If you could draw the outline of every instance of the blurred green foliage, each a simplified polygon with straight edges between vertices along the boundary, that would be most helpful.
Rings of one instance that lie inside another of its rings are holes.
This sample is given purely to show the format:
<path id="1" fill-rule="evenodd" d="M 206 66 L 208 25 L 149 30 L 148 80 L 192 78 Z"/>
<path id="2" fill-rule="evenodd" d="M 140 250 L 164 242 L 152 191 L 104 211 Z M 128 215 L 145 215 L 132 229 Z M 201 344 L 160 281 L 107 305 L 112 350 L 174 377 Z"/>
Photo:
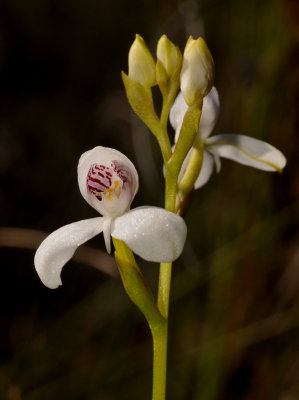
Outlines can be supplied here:
<path id="1" fill-rule="evenodd" d="M 293 0 L 254 0 L 148 1 L 72 1 L 2 0 L 0 4 L 0 167 L 1 178 L 0 207 L 2 225 L 51 231 L 67 223 L 94 216 L 94 212 L 80 196 L 76 179 L 76 167 L 80 154 L 97 145 L 115 147 L 131 158 L 140 173 L 141 188 L 133 206 L 148 204 L 161 206 L 163 202 L 163 182 L 160 156 L 155 141 L 131 112 L 126 100 L 119 72 L 127 69 L 127 54 L 136 32 L 141 33 L 154 53 L 156 40 L 164 33 L 182 49 L 188 35 L 204 35 L 214 57 L 216 66 L 216 84 L 220 94 L 221 112 L 215 133 L 241 133 L 267 141 L 283 151 L 289 162 L 283 174 L 269 174 L 224 161 L 220 175 L 215 174 L 207 186 L 194 193 L 192 206 L 187 216 L 188 242 L 182 258 L 175 266 L 171 300 L 168 387 L 168 399 L 218 400 L 263 399 L 296 400 L 299 396 L 298 368 L 299 364 L 299 269 L 298 232 L 299 164 L 298 152 L 299 34 L 298 4 Z M 1 265 L 0 400 L 74 400 L 151 399 L 151 336 L 141 314 L 126 297 L 120 281 L 72 260 L 63 272 L 64 286 L 53 292 L 42 286 L 33 268 L 33 251 L 5 247 L 5 237 L 1 243 Z M 156 287 L 158 266 L 141 263 L 143 272 L 152 287 Z M 90 244 L 103 249 L 102 240 L 96 239 Z"/>

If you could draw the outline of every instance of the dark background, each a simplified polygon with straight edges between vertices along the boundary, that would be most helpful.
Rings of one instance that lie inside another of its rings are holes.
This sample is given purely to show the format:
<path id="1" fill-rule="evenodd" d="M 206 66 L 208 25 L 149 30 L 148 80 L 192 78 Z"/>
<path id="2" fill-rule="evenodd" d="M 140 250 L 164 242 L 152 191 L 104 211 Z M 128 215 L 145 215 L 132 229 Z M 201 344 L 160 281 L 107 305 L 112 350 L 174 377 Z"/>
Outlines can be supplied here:
<path id="1" fill-rule="evenodd" d="M 63 286 L 54 291 L 41 285 L 33 266 L 34 249 L 43 237 L 41 231 L 50 232 L 67 223 L 95 216 L 95 211 L 85 203 L 78 190 L 76 171 L 78 159 L 83 152 L 97 145 L 113 147 L 123 152 L 135 163 L 140 175 L 140 190 L 132 205 L 163 205 L 163 181 L 160 156 L 155 141 L 129 109 L 120 77 L 121 68 L 127 71 L 127 54 L 136 32 L 143 36 L 154 54 L 157 40 L 164 33 L 182 49 L 189 34 L 205 37 L 215 60 L 216 68 L 216 85 L 220 94 L 221 112 L 215 133 L 242 133 L 271 143 L 286 155 L 288 163 L 282 175 L 255 170 L 224 160 L 221 173 L 213 176 L 210 183 L 194 194 L 192 205 L 187 215 L 188 241 L 182 258 L 175 264 L 171 301 L 168 384 L 168 399 L 220 400 L 263 399 L 296 400 L 299 396 L 299 295 L 299 230 L 298 90 L 299 86 L 299 8 L 296 0 L 204 0 L 200 1 L 100 0 L 0 0 L 0 167 L 1 181 L 0 204 L 1 221 L 0 346 L 0 400 L 78 400 L 151 399 L 151 336 L 142 315 L 129 301 L 119 280 L 97 270 L 105 267 L 114 274 L 113 258 L 106 257 L 102 237 L 98 236 L 89 243 L 97 252 L 87 249 L 78 262 L 72 260 L 62 272 Z M 156 292 L 158 272 L 157 264 L 141 263 L 142 270 Z"/>

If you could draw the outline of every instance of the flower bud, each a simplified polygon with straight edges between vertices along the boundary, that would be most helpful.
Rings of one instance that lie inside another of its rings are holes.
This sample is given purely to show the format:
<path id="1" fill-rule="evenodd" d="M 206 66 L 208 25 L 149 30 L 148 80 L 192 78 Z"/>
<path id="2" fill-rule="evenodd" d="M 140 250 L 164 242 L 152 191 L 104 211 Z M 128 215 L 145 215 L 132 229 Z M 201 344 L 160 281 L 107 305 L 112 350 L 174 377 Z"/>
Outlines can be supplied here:
<path id="1" fill-rule="evenodd" d="M 130 49 L 129 54 L 129 58 L 128 62 L 129 66 L 129 70 L 128 74 L 131 79 L 139 82 L 142 86 L 146 87 L 150 87 L 156 85 L 155 68 L 155 62 L 144 40 L 140 35 L 136 34 L 135 40 Z"/>
<path id="2" fill-rule="evenodd" d="M 191 106 L 197 102 L 202 98 L 209 93 L 213 85 L 214 79 L 214 62 L 211 54 L 205 42 L 201 37 L 196 40 L 194 40 L 191 35 L 185 47 L 183 58 L 183 62 L 181 74 L 181 90 L 188 106 Z"/>
<path id="3" fill-rule="evenodd" d="M 166 35 L 164 35 L 158 40 L 157 51 L 157 58 L 163 65 L 168 76 L 169 77 L 173 76 L 173 74 L 177 71 L 180 66 L 181 62 L 181 56 L 180 51 L 177 46 L 176 46 L 168 39 Z"/>

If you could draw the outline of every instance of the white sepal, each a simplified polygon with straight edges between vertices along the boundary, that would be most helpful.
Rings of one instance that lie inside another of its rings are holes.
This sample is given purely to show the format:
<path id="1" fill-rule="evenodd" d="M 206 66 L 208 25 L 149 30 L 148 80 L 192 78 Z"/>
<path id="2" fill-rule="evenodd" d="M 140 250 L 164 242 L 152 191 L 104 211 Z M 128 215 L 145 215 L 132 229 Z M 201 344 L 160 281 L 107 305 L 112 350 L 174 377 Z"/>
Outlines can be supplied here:
<path id="1" fill-rule="evenodd" d="M 48 287 L 52 289 L 56 288 L 62 284 L 60 276 L 62 268 L 73 255 L 78 246 L 79 246 L 93 237 L 102 232 L 104 217 L 97 217 L 72 223 L 62 227 L 49 235 L 40 245 L 35 255 L 34 262 L 36 270 L 42 282 Z"/>
<path id="2" fill-rule="evenodd" d="M 214 157 L 210 155 L 207 151 L 204 151 L 203 156 L 203 161 L 201 169 L 198 177 L 194 185 L 194 188 L 197 189 L 203 186 L 207 183 L 211 176 L 214 168 Z"/>
<path id="3" fill-rule="evenodd" d="M 220 173 L 221 169 L 221 160 L 219 156 L 215 154 L 211 154 L 213 155 L 216 171 L 218 173 Z"/>
<path id="4" fill-rule="evenodd" d="M 178 258 L 182 252 L 186 238 L 187 230 L 186 225 L 183 219 L 177 215 L 164 209 L 156 207 L 138 207 L 115 219 L 111 227 L 111 233 L 112 237 L 123 241 L 138 255 L 147 261 L 160 262 L 171 262 Z"/>
<path id="5" fill-rule="evenodd" d="M 282 171 L 286 164 L 286 159 L 280 151 L 271 145 L 267 143 L 247 136 L 234 134 L 222 134 L 206 139 L 206 150 L 217 156 L 230 159 L 242 164 L 266 171 Z"/>
<path id="6" fill-rule="evenodd" d="M 184 99 L 182 92 L 179 92 L 171 108 L 169 116 L 169 120 L 174 130 L 180 130 L 180 128 L 182 124 L 184 116 L 188 108 L 188 107 Z"/>
<path id="7" fill-rule="evenodd" d="M 202 140 L 206 139 L 210 135 L 214 128 L 218 119 L 220 107 L 220 102 L 218 92 L 216 87 L 212 87 L 208 95 L 204 97 L 203 101 L 202 114 L 200 120 L 199 129 L 199 133 Z"/>

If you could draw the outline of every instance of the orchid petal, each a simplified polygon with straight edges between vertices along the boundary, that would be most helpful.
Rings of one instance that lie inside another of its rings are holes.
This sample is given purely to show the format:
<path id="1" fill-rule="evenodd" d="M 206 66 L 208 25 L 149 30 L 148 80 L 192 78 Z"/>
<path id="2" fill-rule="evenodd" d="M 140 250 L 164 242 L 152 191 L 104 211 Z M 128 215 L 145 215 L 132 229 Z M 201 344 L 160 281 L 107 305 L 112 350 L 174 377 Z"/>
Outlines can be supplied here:
<path id="1" fill-rule="evenodd" d="M 138 207 L 115 219 L 112 225 L 111 235 L 115 238 L 123 241 L 137 254 L 146 260 L 156 262 L 171 262 L 178 258 L 182 252 L 186 238 L 187 230 L 186 225 L 183 219 L 177 215 L 164 209 L 156 207 Z"/>
<path id="2" fill-rule="evenodd" d="M 216 88 L 212 86 L 212 88 L 208 95 L 204 97 L 203 102 L 202 112 L 200 120 L 199 128 L 199 132 L 202 139 L 206 139 L 211 133 L 214 128 L 217 121 L 218 120 L 220 104 L 218 92 Z M 177 97 L 170 111 L 169 119 L 172 126 L 176 132 L 175 137 L 175 143 L 178 139 L 179 133 L 183 122 L 184 116 L 188 108 L 186 103 L 181 92 L 180 92 Z"/>
<path id="3" fill-rule="evenodd" d="M 184 99 L 182 92 L 179 92 L 179 93 L 174 102 L 171 108 L 169 116 L 169 120 L 174 130 L 176 130 L 181 127 L 184 117 L 185 114 L 188 108 L 188 106 Z"/>
<path id="4" fill-rule="evenodd" d="M 133 199 L 138 189 L 138 174 L 132 162 L 124 155 L 120 152 L 114 149 L 98 146 L 91 150 L 84 153 L 79 160 L 78 169 L 78 179 L 80 191 L 85 200 L 100 213 L 105 216 L 114 217 L 122 214 L 128 210 Z"/>
<path id="5" fill-rule="evenodd" d="M 212 86 L 212 88 L 208 95 L 203 98 L 203 104 L 202 113 L 199 126 L 199 131 L 201 139 L 206 139 L 210 135 L 214 128 L 218 119 L 220 107 L 220 102 L 218 92 L 216 88 Z"/>
<path id="6" fill-rule="evenodd" d="M 180 133 L 181 128 L 181 124 L 176 130 L 175 133 L 174 142 L 177 143 Z"/>
<path id="7" fill-rule="evenodd" d="M 207 151 L 204 151 L 203 156 L 203 160 L 201 169 L 198 177 L 194 185 L 194 188 L 197 189 L 203 186 L 207 183 L 211 176 L 214 168 L 214 157 L 210 155 Z"/>
<path id="8" fill-rule="evenodd" d="M 205 143 L 206 145 L 206 149 L 211 153 L 217 156 L 230 159 L 242 164 L 266 171 L 282 171 L 286 164 L 286 159 L 280 151 L 271 145 L 265 142 L 249 137 L 243 135 L 229 134 L 223 134 L 208 138 Z"/>
<path id="9" fill-rule="evenodd" d="M 56 288 L 62 284 L 60 276 L 62 268 L 73 255 L 78 246 L 82 244 L 101 232 L 105 218 L 101 217 L 97 217 L 72 223 L 62 227 L 49 235 L 41 244 L 37 250 L 34 260 L 36 270 L 42 282 L 48 287 L 52 289 Z"/>
<path id="10" fill-rule="evenodd" d="M 221 170 L 221 160 L 219 156 L 215 154 L 213 154 L 214 161 L 216 169 L 216 171 L 218 174 Z"/>

